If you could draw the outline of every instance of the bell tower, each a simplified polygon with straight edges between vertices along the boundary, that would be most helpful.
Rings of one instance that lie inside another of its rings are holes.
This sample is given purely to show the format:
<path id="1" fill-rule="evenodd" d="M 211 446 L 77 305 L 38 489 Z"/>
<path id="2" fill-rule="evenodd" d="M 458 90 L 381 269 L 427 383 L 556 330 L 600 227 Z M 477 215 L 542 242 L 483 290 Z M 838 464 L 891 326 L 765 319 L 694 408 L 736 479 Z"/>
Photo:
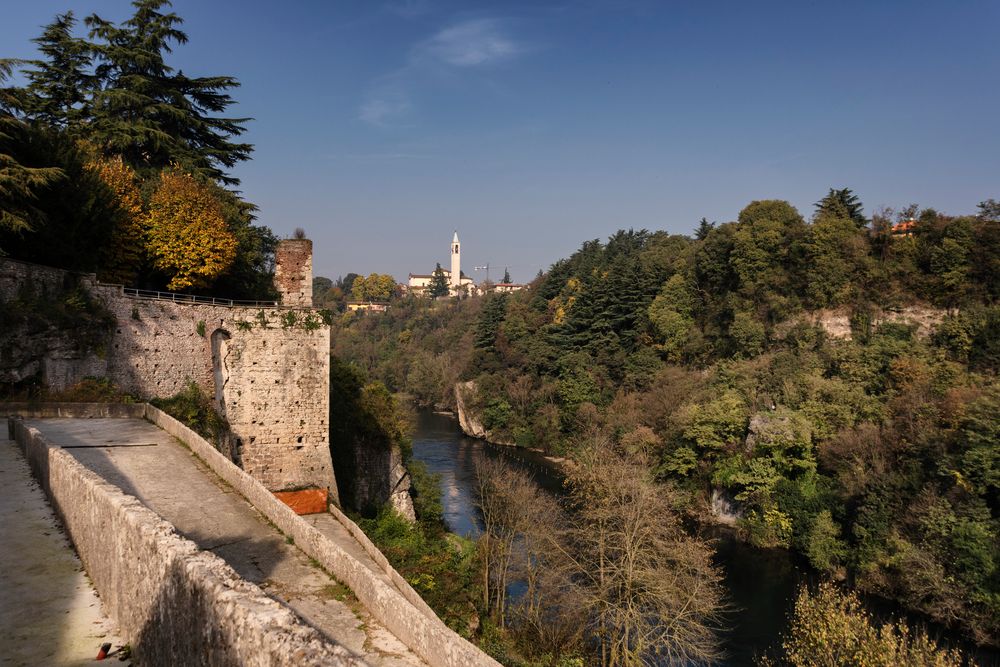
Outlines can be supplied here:
<path id="1" fill-rule="evenodd" d="M 461 282 L 460 253 L 460 244 L 456 229 L 451 246 L 451 267 L 450 284 L 452 288 L 456 289 L 460 286 Z"/>

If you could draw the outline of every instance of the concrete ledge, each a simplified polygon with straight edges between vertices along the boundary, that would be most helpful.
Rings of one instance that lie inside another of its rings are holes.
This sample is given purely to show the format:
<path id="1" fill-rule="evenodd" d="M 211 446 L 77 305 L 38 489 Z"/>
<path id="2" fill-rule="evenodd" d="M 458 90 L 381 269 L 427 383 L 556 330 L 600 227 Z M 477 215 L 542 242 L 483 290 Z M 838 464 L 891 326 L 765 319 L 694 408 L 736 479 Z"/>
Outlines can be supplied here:
<path id="1" fill-rule="evenodd" d="M 391 586 L 380 578 L 370 569 L 324 535 L 280 501 L 260 483 L 230 461 L 194 431 L 160 410 L 147 404 L 144 417 L 185 444 L 221 478 L 235 489 L 284 533 L 294 539 L 296 545 L 338 579 L 347 585 L 372 615 L 418 655 L 434 667 L 463 667 L 479 665 L 499 667 L 499 663 L 446 626 L 395 570 L 358 527 L 338 510 L 331 508 L 335 516 L 361 544 L 395 585 Z"/>
<path id="2" fill-rule="evenodd" d="M 176 534 L 172 527 L 139 502 L 79 464 L 71 455 L 46 441 L 39 431 L 13 419 L 14 436 L 63 522 L 108 612 L 131 643 L 137 662 L 146 665 L 217 665 L 221 666 L 364 665 L 363 661 L 343 647 L 329 643 L 317 631 L 301 622 L 292 612 L 268 597 L 256 586 L 240 578 L 224 561 Z"/>

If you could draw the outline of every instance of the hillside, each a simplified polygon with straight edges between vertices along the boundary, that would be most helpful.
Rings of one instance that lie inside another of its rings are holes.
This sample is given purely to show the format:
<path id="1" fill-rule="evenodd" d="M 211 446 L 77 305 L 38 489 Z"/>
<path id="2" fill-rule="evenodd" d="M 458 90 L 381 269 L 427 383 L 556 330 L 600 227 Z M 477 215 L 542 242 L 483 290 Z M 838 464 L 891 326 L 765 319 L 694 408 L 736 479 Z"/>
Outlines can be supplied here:
<path id="1" fill-rule="evenodd" d="M 950 217 L 929 209 L 898 216 L 914 222 L 893 232 L 891 212 L 865 221 L 849 191 L 832 191 L 809 222 L 784 201 L 752 201 L 733 222 L 716 226 L 704 222 L 693 237 L 642 231 L 620 231 L 604 242 L 590 240 L 520 293 L 449 302 L 401 300 L 382 316 L 345 314 L 333 327 L 334 354 L 423 403 L 453 406 L 455 382 L 473 380 L 477 390 L 470 403 L 492 438 L 567 456 L 594 442 L 644 453 L 661 481 L 683 489 L 689 511 L 703 520 L 734 519 L 744 538 L 760 546 L 785 546 L 803 553 L 816 569 L 902 603 L 948 625 L 962 628 L 979 642 L 996 644 L 1000 635 L 1000 550 L 998 546 L 1000 387 L 995 375 L 1000 363 L 1000 219 L 995 201 L 984 202 L 977 215 Z M 735 516 L 719 516 L 712 506 L 733 509 Z"/>

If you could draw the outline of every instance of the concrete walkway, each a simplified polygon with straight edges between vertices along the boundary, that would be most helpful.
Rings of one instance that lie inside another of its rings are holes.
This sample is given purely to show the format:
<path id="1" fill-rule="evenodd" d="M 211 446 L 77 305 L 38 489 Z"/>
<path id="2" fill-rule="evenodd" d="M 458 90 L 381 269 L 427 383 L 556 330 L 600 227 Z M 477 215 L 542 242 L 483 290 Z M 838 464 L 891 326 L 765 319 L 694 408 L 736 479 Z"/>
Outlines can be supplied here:
<path id="1" fill-rule="evenodd" d="M 101 662 L 94 660 L 101 645 L 107 641 L 117 650 L 124 642 L 116 635 L 114 626 L 102 611 L 100 601 L 85 574 L 78 558 L 16 443 L 7 439 L 5 429 L 0 441 L 0 583 L 0 665 L 33 666 L 41 665 L 64 666 L 121 664 L 117 660 Z"/>
<path id="2" fill-rule="evenodd" d="M 41 419 L 26 421 L 54 444 L 62 446 L 85 466 L 140 500 L 201 548 L 217 554 L 246 579 L 259 585 L 268 595 L 289 607 L 330 639 L 342 645 L 377 667 L 396 667 L 425 664 L 413 652 L 368 614 L 350 592 L 301 552 L 243 498 L 221 480 L 181 444 L 149 422 L 133 419 Z M 318 515 L 312 522 L 318 526 L 334 523 L 322 532 L 340 533 L 336 540 L 349 539 L 352 553 L 367 560 L 371 570 L 379 569 L 352 537 L 330 515 Z"/>

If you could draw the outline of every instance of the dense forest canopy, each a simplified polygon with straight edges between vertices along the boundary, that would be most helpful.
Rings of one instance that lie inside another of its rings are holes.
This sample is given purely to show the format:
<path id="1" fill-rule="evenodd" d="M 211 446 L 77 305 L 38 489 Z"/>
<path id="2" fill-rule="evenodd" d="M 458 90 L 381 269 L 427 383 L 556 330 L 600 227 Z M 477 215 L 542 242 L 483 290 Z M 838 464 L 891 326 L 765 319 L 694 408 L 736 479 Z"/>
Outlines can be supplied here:
<path id="1" fill-rule="evenodd" d="M 691 514 L 709 519 L 712 495 L 733 502 L 743 537 L 757 545 L 790 547 L 804 554 L 816 569 L 908 605 L 990 644 L 1000 640 L 1000 447 L 1000 302 L 1000 218 L 996 201 L 984 201 L 974 215 L 948 216 L 929 209 L 882 210 L 867 218 L 857 197 L 848 189 L 831 189 L 808 220 L 786 201 L 751 201 L 732 223 L 701 222 L 693 237 L 641 230 L 620 230 L 605 242 L 590 240 L 523 291 L 445 303 L 401 298 L 385 315 L 344 314 L 334 327 L 334 352 L 395 389 L 408 392 L 424 403 L 454 406 L 456 382 L 475 381 L 471 403 L 492 438 L 574 458 L 600 440 L 617 451 L 639 452 L 660 482 L 680 489 Z"/>
<path id="2" fill-rule="evenodd" d="M 240 84 L 230 76 L 192 77 L 174 69 L 167 60 L 174 47 L 188 41 L 179 16 L 169 10 L 168 0 L 135 0 L 133 15 L 119 25 L 92 14 L 83 20 L 86 36 L 76 34 L 81 24 L 71 11 L 56 16 L 35 40 L 41 57 L 33 60 L 0 60 L 0 83 L 8 83 L 15 71 L 21 72 L 25 85 L 0 87 L 0 252 L 17 258 L 65 268 L 94 271 L 104 280 L 160 289 L 213 291 L 235 297 L 262 298 L 272 295 L 269 278 L 276 238 L 268 228 L 253 225 L 255 207 L 230 188 L 239 184 L 228 170 L 251 155 L 252 145 L 238 141 L 249 119 L 220 116 L 233 102 L 229 92 Z"/>

